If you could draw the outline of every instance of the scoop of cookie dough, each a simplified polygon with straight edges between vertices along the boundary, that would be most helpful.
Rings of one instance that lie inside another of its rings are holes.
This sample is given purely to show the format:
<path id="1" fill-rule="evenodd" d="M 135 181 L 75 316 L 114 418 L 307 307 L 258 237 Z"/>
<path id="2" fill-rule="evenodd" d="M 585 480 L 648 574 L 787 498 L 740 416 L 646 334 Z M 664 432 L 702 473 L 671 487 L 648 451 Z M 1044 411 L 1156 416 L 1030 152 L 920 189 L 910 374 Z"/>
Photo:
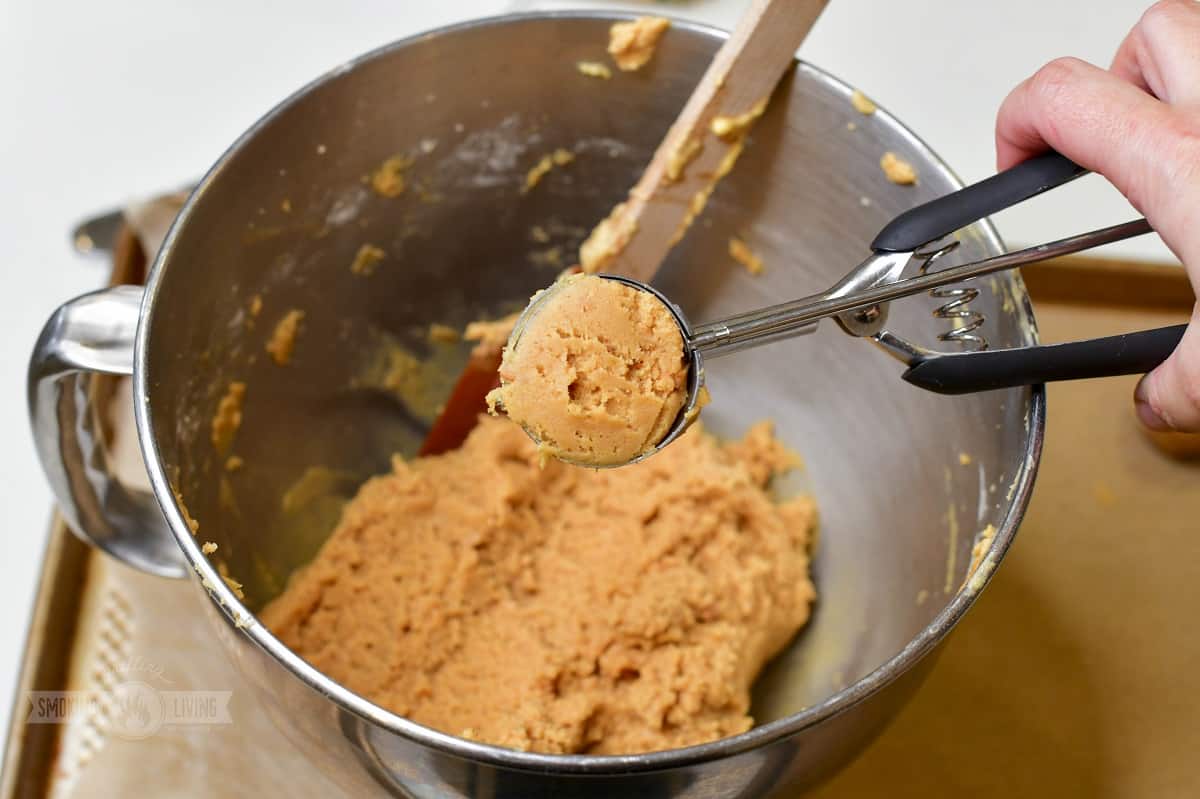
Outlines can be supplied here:
<path id="1" fill-rule="evenodd" d="M 489 408 L 501 408 L 539 443 L 541 454 L 581 465 L 612 466 L 626 463 L 654 449 L 666 436 L 687 400 L 688 369 L 682 336 L 672 312 L 655 296 L 625 284 L 592 275 L 572 275 L 561 280 L 543 296 L 535 296 L 527 319 L 503 355 L 500 371 L 501 387 L 488 395 Z"/>

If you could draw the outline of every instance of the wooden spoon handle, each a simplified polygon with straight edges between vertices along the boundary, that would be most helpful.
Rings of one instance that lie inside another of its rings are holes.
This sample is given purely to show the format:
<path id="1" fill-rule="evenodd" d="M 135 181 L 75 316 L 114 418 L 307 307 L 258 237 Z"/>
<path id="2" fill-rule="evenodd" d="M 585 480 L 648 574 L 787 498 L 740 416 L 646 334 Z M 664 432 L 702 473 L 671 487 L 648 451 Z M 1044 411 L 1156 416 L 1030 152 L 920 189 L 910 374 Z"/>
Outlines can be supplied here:
<path id="1" fill-rule="evenodd" d="M 621 204 L 593 233 L 580 256 L 587 271 L 607 271 L 650 282 L 672 246 L 682 237 L 720 178 L 732 167 L 751 125 L 764 108 L 773 89 L 791 65 L 796 51 L 829 0 L 752 0 L 738 26 L 716 56 L 625 203 Z M 486 408 L 485 395 L 498 384 L 499 352 L 481 348 L 471 358 L 420 449 L 420 455 L 437 454 L 459 447 Z M 588 250 L 600 259 L 587 258 Z"/>
<path id="2" fill-rule="evenodd" d="M 771 93 L 792 64 L 796 52 L 829 0 L 753 0 L 737 26 L 715 57 L 628 198 L 585 244 L 580 258 L 585 270 L 610 272 L 649 282 L 670 250 L 698 214 L 720 178 L 731 169 L 752 123 L 763 111 Z"/>

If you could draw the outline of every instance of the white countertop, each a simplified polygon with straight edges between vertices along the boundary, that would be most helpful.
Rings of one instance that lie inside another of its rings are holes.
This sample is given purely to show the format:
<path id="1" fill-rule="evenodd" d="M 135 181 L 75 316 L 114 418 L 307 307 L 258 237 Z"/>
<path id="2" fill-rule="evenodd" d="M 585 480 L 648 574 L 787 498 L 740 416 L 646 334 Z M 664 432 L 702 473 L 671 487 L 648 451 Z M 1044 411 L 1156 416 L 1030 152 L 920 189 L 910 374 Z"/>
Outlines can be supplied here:
<path id="1" fill-rule="evenodd" d="M 4 245 L 4 275 L 10 288 L 9 332 L 0 343 L 0 414 L 11 441 L 0 463 L 0 501 L 5 510 L 5 551 L 0 567 L 0 717 L 7 715 L 49 518 L 50 498 L 27 431 L 24 379 L 27 355 L 44 320 L 59 302 L 102 284 L 108 264 L 72 255 L 66 236 L 73 223 L 92 212 L 179 184 L 202 173 L 232 140 L 279 99 L 322 72 L 356 54 L 407 34 L 454 21 L 520 8 L 589 7 L 658 8 L 729 28 L 744 4 L 744 0 L 702 0 L 658 4 L 481 0 L 418 3 L 411 0 L 355 0 L 337 4 L 312 0 L 185 3 L 117 0 L 101 3 L 4 0 L 0 5 L 0 101 L 6 113 L 0 128 L 0 237 Z M 800 54 L 863 89 L 921 134 L 969 182 L 993 172 L 992 125 L 997 105 L 1012 86 L 1055 55 L 1075 55 L 1104 65 L 1149 0 L 1011 0 L 1001 5 L 941 0 L 834 0 Z M 1091 177 L 998 218 L 999 229 L 1010 243 L 1033 243 L 1133 218 L 1132 209 L 1099 178 Z M 1158 240 L 1147 236 L 1112 251 L 1158 260 L 1171 257 Z"/>

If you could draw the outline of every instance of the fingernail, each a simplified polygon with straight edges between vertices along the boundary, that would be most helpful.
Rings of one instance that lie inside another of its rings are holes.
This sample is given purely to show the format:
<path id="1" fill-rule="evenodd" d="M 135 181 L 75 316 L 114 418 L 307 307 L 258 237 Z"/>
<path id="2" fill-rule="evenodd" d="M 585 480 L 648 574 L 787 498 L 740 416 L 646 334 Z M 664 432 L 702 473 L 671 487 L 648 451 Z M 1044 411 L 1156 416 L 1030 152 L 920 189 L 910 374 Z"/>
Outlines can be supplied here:
<path id="1" fill-rule="evenodd" d="M 1157 413 L 1151 405 L 1148 398 L 1147 378 L 1143 377 L 1136 386 L 1134 394 L 1135 408 L 1140 421 L 1148 428 L 1155 431 L 1168 431 L 1173 428 Z"/>

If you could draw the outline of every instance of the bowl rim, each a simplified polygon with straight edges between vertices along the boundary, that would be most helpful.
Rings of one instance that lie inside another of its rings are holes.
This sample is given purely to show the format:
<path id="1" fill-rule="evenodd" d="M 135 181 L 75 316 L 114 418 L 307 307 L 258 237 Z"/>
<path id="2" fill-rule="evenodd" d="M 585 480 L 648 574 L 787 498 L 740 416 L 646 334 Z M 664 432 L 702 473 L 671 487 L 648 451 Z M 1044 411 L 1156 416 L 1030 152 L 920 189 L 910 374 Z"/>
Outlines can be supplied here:
<path id="1" fill-rule="evenodd" d="M 462 739 L 399 716 L 356 694 L 314 668 L 280 641 L 245 607 L 201 551 L 199 540 L 192 534 L 175 499 L 153 432 L 155 423 L 150 412 L 147 358 L 156 298 L 181 230 L 208 189 L 239 151 L 268 124 L 316 90 L 363 65 L 423 41 L 469 31 L 531 21 L 582 20 L 612 22 L 636 18 L 636 13 L 595 10 L 559 10 L 499 14 L 451 24 L 409 36 L 370 50 L 331 69 L 287 96 L 240 135 L 208 170 L 171 225 L 148 273 L 136 338 L 133 377 L 135 397 L 134 410 L 139 443 L 153 491 L 170 528 L 187 561 L 225 620 L 312 690 L 334 702 L 339 709 L 409 741 L 460 758 L 509 769 L 566 775 L 614 775 L 658 771 L 727 758 L 789 738 L 849 709 L 883 689 L 936 648 L 975 601 L 1005 555 L 1028 506 L 1043 446 L 1045 423 L 1045 387 L 1032 386 L 1026 390 L 1026 431 L 1024 452 L 1006 499 L 1010 504 L 985 556 L 992 568 L 967 580 L 945 607 L 901 649 L 866 675 L 815 705 L 733 736 L 694 746 L 630 755 L 573 755 L 526 752 Z M 876 113 L 956 187 L 964 183 L 926 143 L 880 105 Z M 1000 277 L 1010 281 L 1026 344 L 1037 343 L 1037 330 L 1032 305 L 1019 274 L 1010 271 Z M 854 87 L 809 63 L 797 60 L 797 69 L 849 98 Z M 722 42 L 730 33 L 710 25 L 671 17 L 672 27 Z M 1004 247 L 991 221 L 979 222 L 986 244 L 1002 252 Z"/>

